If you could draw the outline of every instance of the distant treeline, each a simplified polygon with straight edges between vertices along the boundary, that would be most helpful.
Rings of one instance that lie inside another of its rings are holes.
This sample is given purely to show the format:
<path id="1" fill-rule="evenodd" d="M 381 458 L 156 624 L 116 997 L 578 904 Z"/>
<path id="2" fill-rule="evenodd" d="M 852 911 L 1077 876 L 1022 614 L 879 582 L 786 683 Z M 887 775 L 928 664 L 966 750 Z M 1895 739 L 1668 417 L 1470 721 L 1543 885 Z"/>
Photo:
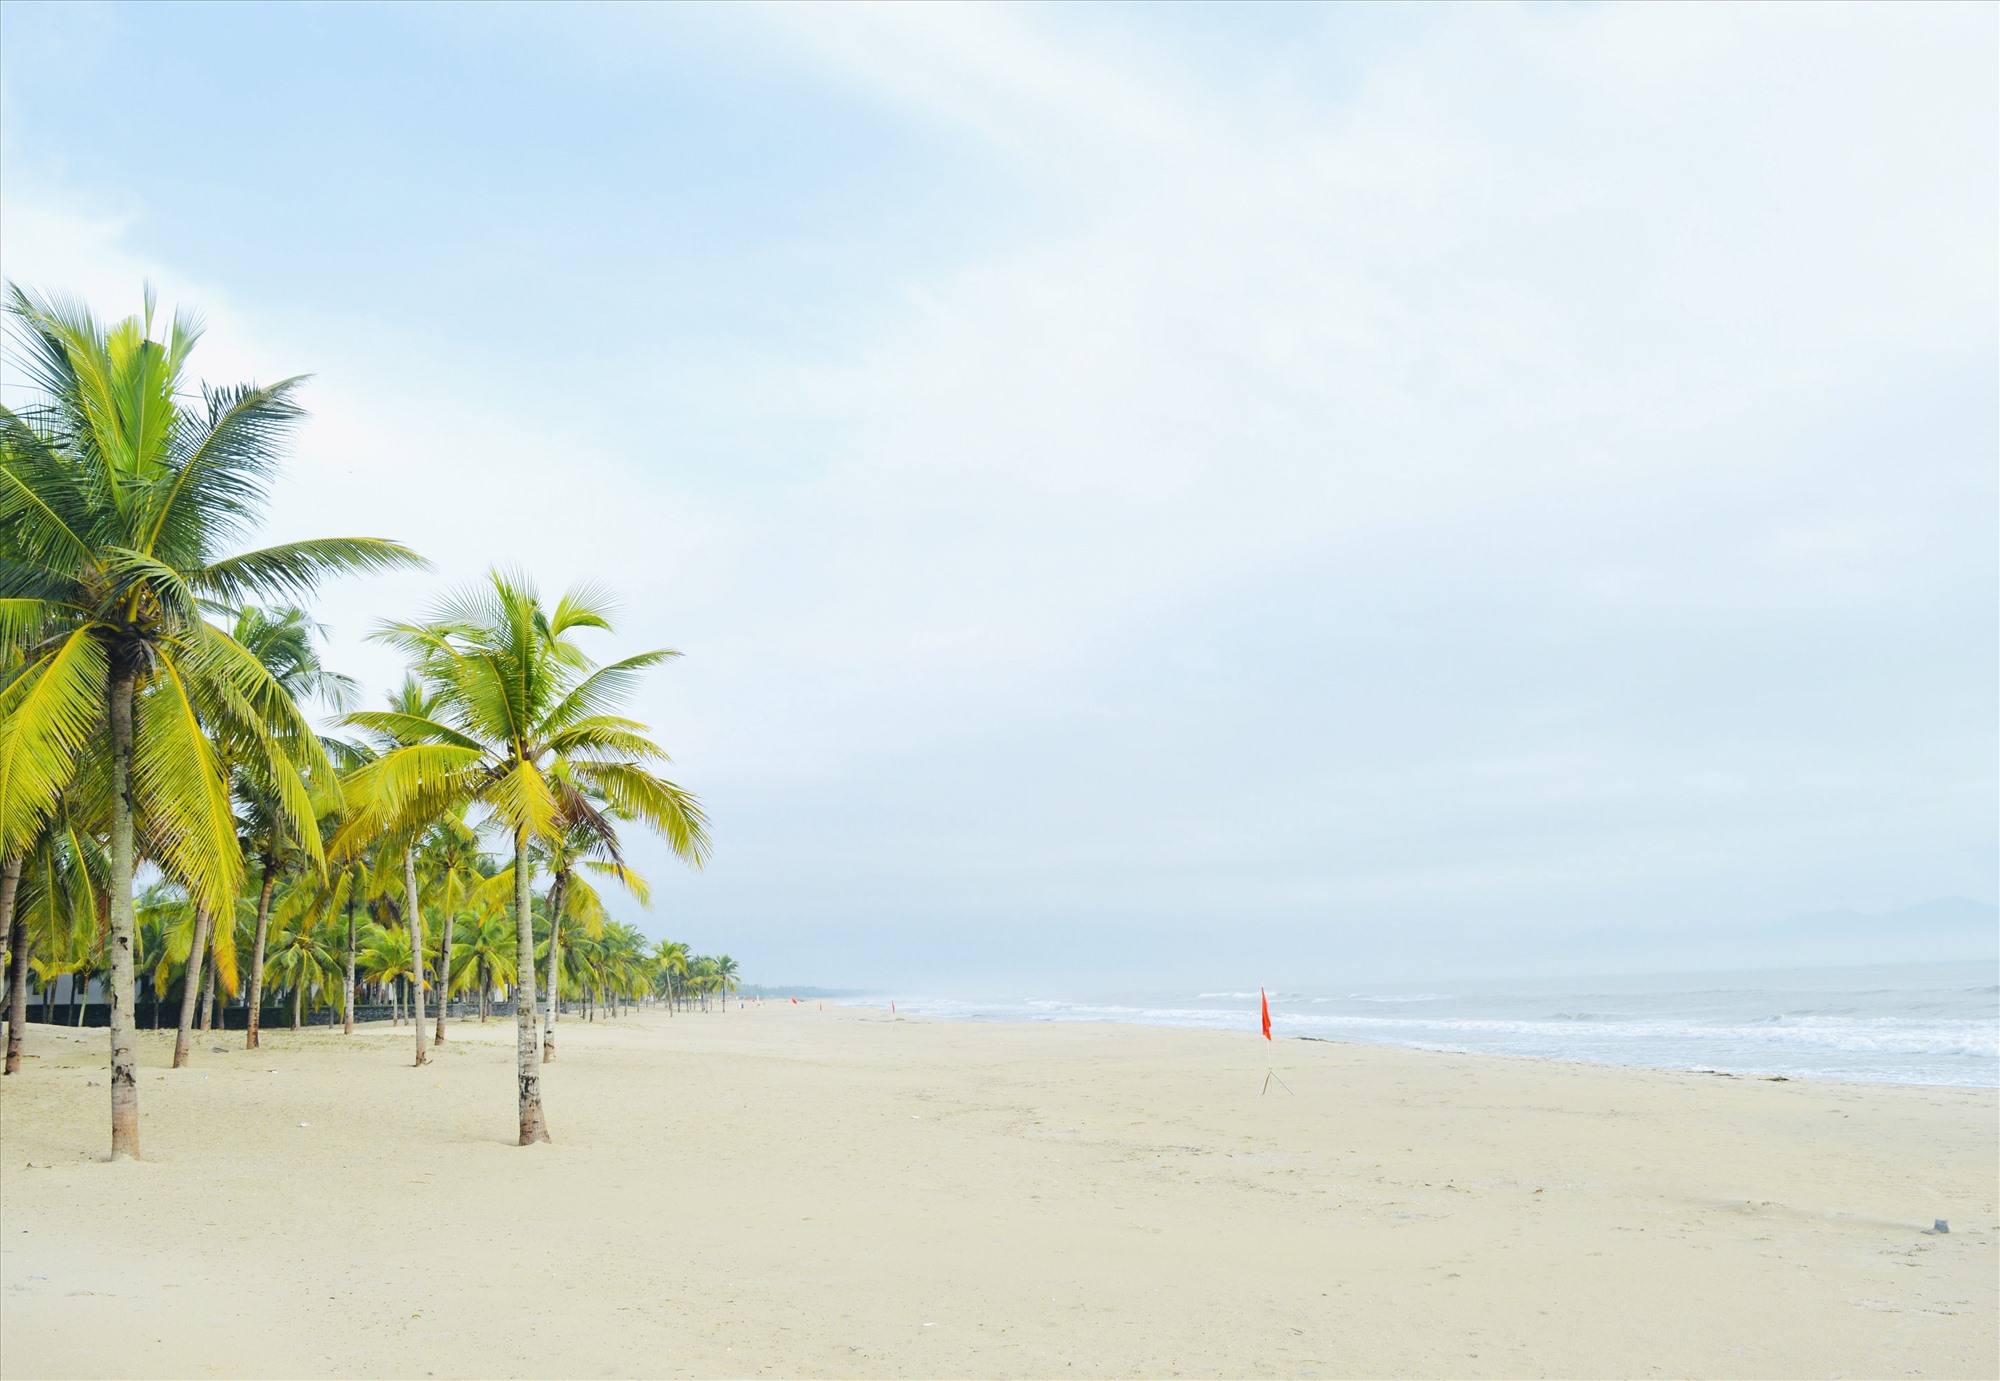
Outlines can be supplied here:
<path id="1" fill-rule="evenodd" d="M 747 997 L 767 998 L 836 999 L 865 997 L 869 995 L 868 990 L 793 986 L 746 985 L 739 988 L 740 993 Z"/>

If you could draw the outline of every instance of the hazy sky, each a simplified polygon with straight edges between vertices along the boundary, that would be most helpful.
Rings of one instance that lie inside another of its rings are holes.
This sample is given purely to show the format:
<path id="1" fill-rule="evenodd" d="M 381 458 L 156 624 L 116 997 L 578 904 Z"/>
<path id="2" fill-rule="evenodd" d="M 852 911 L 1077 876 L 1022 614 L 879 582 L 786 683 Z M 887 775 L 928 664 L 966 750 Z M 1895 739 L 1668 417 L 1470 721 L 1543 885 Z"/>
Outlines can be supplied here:
<path id="1" fill-rule="evenodd" d="M 200 372 L 222 382 L 311 371 L 314 420 L 272 513 L 271 537 L 370 532 L 412 542 L 438 571 L 329 589 L 338 660 L 380 692 L 398 670 L 363 634 L 498 560 L 624 592 L 617 649 L 681 648 L 640 706 L 714 813 L 716 860 L 696 877 L 639 845 L 661 886 L 643 927 L 737 955 L 748 979 L 988 988 L 1466 972 L 1589 930 L 1760 925 L 1798 912 L 1996 895 L 1996 447 L 1996 11 L 1992 6 L 693 7 L 7 5 L 0 16 L 0 270 L 122 315 L 146 278 L 210 316 Z"/>

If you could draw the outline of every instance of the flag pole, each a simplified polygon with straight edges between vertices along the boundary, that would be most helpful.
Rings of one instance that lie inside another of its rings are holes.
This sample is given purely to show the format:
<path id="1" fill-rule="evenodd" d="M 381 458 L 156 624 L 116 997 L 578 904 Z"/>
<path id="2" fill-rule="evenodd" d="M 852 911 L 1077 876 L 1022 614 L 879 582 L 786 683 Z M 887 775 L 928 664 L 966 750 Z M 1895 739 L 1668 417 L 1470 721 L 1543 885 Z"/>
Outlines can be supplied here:
<path id="1" fill-rule="evenodd" d="M 1267 1043 L 1267 1074 L 1259 1095 L 1261 1097 L 1268 1093 L 1273 1080 L 1289 1094 L 1295 1096 L 1295 1094 L 1280 1076 L 1276 1076 L 1272 1057 L 1273 1045 L 1272 1026 L 1267 994 L 1260 986 L 1260 995 L 1262 1034 Z"/>

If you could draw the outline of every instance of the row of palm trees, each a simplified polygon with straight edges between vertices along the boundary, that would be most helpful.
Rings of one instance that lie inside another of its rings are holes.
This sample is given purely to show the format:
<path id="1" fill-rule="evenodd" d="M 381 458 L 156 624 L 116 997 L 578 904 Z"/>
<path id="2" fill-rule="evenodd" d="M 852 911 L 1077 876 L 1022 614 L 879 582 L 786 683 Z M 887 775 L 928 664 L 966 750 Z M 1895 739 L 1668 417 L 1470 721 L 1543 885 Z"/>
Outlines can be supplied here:
<path id="1" fill-rule="evenodd" d="M 351 1031 L 358 984 L 406 990 L 419 1066 L 433 1041 L 425 1001 L 455 992 L 461 955 L 471 956 L 474 991 L 511 994 L 516 1016 L 519 1142 L 548 1140 L 539 1066 L 553 1058 L 561 1003 L 535 997 L 579 991 L 592 1003 L 627 999 L 638 938 L 608 920 L 597 883 L 613 883 L 644 903 L 649 888 L 625 861 L 623 830 L 653 829 L 684 862 L 700 867 L 710 847 L 699 801 L 660 772 L 668 757 L 623 707 L 644 672 L 678 655 L 664 648 L 601 663 L 585 644 L 612 628 L 609 596 L 585 585 L 548 604 L 523 574 L 501 571 L 444 599 L 422 620 L 384 623 L 373 635 L 405 654 L 408 677 L 382 709 L 354 709 L 354 685 L 322 666 L 316 627 L 295 603 L 328 577 L 423 564 L 406 545 L 379 538 L 328 538 L 236 551 L 260 516 L 282 452 L 305 415 L 295 400 L 303 379 L 191 391 L 183 381 L 201 323 L 180 312 L 156 339 L 151 289 L 142 314 L 105 327 L 81 303 L 7 287 L 12 359 L 37 396 L 0 410 L 0 931 L 9 937 L 9 1072 L 17 1068 L 29 971 L 40 936 L 46 962 L 97 942 L 110 1002 L 112 1157 L 139 1155 L 134 1002 L 146 960 L 158 999 L 164 962 L 181 973 L 174 1066 L 187 1064 L 198 1012 L 212 1012 L 216 989 L 243 995 L 247 1045 L 256 1047 L 267 986 L 302 1019 L 308 1010 L 338 1009 Z M 308 714 L 333 713 L 341 733 L 323 736 Z M 159 941 L 142 954 L 141 871 L 145 917 Z"/>
<path id="2" fill-rule="evenodd" d="M 354 990 L 345 984 L 347 951 L 339 914 L 283 897 L 275 908 L 261 973 L 264 1010 L 290 1010 L 294 1029 L 326 1014 L 353 1029 L 349 1003 L 388 1006 L 399 1025 L 413 984 L 420 984 L 427 1000 L 440 999 L 432 1042 L 446 1040 L 446 1003 L 455 1000 L 483 1020 L 512 993 L 518 971 L 511 916 L 491 899 L 459 907 L 448 964 L 444 958 L 442 912 L 453 904 L 451 877 L 435 870 L 428 858 L 420 873 L 427 945 L 422 966 L 414 965 L 407 930 L 372 917 L 395 906 L 394 895 L 371 897 L 353 939 Z M 737 964 L 731 956 L 692 956 L 683 942 L 650 942 L 635 927 L 609 920 L 594 928 L 586 922 L 561 934 L 561 998 L 590 1019 L 600 1012 L 615 1016 L 625 1004 L 659 1005 L 670 1011 L 712 1003 L 738 989 Z M 233 927 L 212 926 L 206 953 L 192 962 L 194 906 L 172 885 L 157 883 L 143 891 L 136 909 L 137 1025 L 160 1027 L 168 998 L 197 988 L 189 1030 L 207 1032 L 237 1009 L 249 1027 L 250 990 L 238 961 L 252 946 L 254 906 L 240 898 Z M 15 914 L 25 930 L 26 1000 L 39 988 L 44 1019 L 52 1010 L 51 992 L 58 980 L 69 980 L 65 1016 L 79 1025 L 85 1009 L 79 995 L 106 976 L 105 932 L 93 905 L 74 911 L 31 903 Z M 534 898 L 537 964 L 544 964 L 551 933 L 545 895 Z"/>

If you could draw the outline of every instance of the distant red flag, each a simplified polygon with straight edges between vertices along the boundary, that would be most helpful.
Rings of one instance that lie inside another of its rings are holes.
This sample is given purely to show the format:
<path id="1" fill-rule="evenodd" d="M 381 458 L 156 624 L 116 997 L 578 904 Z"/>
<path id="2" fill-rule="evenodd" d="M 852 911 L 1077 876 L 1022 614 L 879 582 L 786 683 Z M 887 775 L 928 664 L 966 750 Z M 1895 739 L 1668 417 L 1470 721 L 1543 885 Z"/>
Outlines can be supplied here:
<path id="1" fill-rule="evenodd" d="M 1260 987 L 1260 992 L 1262 1024 L 1262 1033 L 1267 1042 L 1272 1039 L 1271 1015 L 1269 1009 L 1268 998 Z"/>

